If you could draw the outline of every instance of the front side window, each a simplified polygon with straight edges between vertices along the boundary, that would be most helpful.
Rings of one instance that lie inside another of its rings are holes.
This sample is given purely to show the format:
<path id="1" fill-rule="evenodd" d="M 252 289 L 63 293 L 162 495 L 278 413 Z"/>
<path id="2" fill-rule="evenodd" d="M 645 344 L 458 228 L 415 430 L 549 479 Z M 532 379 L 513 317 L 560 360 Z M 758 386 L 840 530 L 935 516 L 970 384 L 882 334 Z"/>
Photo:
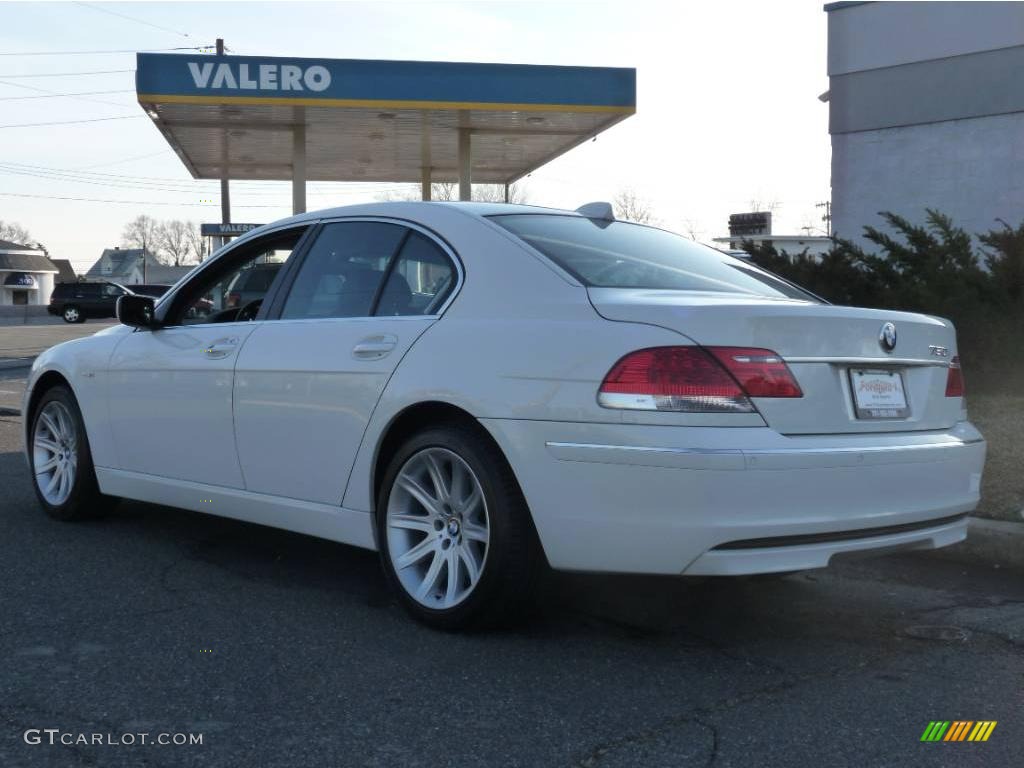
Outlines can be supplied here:
<path id="1" fill-rule="evenodd" d="M 167 319 L 168 324 L 195 324 L 243 321 L 255 319 L 270 288 L 304 232 L 304 228 L 287 232 L 240 248 L 227 254 L 212 267 L 197 274 L 173 299 L 174 303 Z"/>
<path id="2" fill-rule="evenodd" d="M 625 222 L 588 219 L 584 217 L 552 214 L 509 214 L 490 217 L 493 221 L 535 248 L 586 285 L 592 287 L 653 289 L 738 294 L 769 298 L 792 298 L 817 302 L 816 297 L 756 267 L 678 235 L 659 229 Z"/>

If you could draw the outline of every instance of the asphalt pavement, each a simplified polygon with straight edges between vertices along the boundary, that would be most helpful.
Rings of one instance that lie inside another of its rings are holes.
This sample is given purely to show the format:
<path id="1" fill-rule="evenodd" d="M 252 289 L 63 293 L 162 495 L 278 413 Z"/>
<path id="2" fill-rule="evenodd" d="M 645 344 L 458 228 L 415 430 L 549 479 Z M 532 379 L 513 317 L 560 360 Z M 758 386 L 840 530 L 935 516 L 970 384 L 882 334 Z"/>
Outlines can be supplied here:
<path id="1" fill-rule="evenodd" d="M 129 501 L 95 521 L 65 525 L 46 518 L 36 504 L 18 444 L 18 419 L 0 420 L 0 766 L 642 766 L 1017 766 L 1024 741 L 1024 573 L 992 566 L 959 564 L 929 553 L 844 562 L 832 569 L 778 579 L 697 580 L 549 575 L 530 620 L 517 628 L 472 635 L 443 634 L 412 623 L 388 593 L 374 553 L 240 522 Z M 921 735 L 933 720 L 994 720 L 998 723 L 987 743 L 921 743 Z M 201 735 L 202 744 L 152 744 L 159 734 Z"/>
<path id="2" fill-rule="evenodd" d="M 82 324 L 68 324 L 54 317 L 54 323 L 30 325 L 0 325 L 0 415 L 11 415 L 20 408 L 22 396 L 28 371 L 35 357 L 51 346 L 73 339 L 90 335 L 117 323 L 111 320 L 90 320 Z"/>

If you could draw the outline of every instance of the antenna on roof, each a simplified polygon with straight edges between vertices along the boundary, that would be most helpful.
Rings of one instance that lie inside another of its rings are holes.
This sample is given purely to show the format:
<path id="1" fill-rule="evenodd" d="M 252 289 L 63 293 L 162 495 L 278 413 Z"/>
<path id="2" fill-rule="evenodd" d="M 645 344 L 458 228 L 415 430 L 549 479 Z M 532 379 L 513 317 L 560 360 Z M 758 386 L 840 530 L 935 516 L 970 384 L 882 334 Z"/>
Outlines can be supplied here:
<path id="1" fill-rule="evenodd" d="M 616 221 L 612 205 L 608 202 L 600 201 L 585 204 L 576 209 L 578 213 L 587 218 L 609 221 Z"/>

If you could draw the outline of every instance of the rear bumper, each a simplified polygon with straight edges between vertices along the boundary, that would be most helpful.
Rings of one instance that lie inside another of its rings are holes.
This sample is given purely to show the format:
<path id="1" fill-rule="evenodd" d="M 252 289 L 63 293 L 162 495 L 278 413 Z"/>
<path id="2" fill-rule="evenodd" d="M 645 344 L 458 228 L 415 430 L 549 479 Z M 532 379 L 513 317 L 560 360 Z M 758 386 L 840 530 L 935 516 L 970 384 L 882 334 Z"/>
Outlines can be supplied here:
<path id="1" fill-rule="evenodd" d="M 824 567 L 837 554 L 906 548 L 933 548 L 956 543 L 966 536 L 965 514 L 977 507 L 986 443 L 974 427 L 963 421 L 950 430 L 913 433 L 785 437 L 767 428 L 701 428 L 483 420 L 508 456 L 522 486 L 551 566 L 571 570 L 640 573 L 729 575 Z"/>

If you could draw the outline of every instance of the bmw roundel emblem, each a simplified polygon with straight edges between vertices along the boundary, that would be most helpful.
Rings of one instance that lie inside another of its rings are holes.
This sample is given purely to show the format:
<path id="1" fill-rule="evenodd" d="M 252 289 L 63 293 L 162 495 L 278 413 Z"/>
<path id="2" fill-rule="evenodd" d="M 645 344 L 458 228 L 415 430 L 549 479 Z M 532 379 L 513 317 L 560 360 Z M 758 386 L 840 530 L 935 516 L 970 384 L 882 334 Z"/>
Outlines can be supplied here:
<path id="1" fill-rule="evenodd" d="M 890 352 L 894 350 L 897 342 L 897 330 L 895 324 L 891 322 L 885 322 L 882 327 L 879 336 L 879 342 L 883 349 Z"/>

